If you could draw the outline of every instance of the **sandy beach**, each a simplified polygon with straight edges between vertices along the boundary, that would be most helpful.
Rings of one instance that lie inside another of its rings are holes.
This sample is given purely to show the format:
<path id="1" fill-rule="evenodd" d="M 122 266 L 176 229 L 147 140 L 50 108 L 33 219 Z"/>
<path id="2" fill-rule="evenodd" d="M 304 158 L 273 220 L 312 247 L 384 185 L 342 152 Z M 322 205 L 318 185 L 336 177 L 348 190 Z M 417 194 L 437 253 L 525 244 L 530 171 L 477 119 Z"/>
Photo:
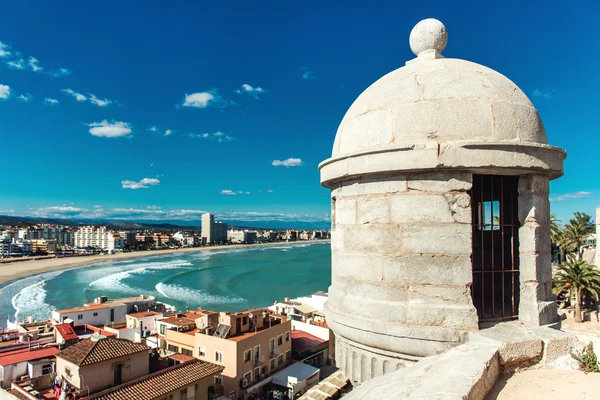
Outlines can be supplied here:
<path id="1" fill-rule="evenodd" d="M 12 281 L 22 278 L 47 272 L 87 265 L 102 262 L 113 260 L 121 260 L 133 258 L 185 253 L 222 250 L 249 247 L 302 244 L 305 243 L 326 243 L 330 240 L 311 240 L 313 241 L 283 242 L 277 242 L 258 244 L 246 244 L 222 246 L 188 248 L 146 251 L 102 255 L 84 256 L 31 260 L 7 263 L 0 263 L 0 286 Z"/>

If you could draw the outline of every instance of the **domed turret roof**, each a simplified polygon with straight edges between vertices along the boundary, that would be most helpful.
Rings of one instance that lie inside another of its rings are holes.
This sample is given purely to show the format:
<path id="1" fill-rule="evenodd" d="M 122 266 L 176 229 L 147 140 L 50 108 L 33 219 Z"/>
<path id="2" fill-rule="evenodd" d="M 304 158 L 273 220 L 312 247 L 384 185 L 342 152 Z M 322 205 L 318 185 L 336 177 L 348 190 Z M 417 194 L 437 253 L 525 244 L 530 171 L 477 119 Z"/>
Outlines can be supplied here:
<path id="1" fill-rule="evenodd" d="M 321 168 L 337 159 L 350 158 L 370 154 L 369 165 L 382 164 L 383 160 L 373 161 L 373 153 L 403 152 L 397 157 L 407 157 L 406 150 L 428 148 L 463 147 L 491 146 L 497 148 L 509 145 L 513 151 L 518 146 L 541 148 L 534 156 L 539 162 L 521 164 L 516 159 L 504 166 L 512 168 L 533 168 L 551 170 L 554 176 L 562 176 L 562 160 L 565 156 L 563 151 L 547 145 L 546 134 L 538 112 L 525 94 L 507 77 L 487 67 L 465 60 L 444 58 L 441 54 L 448 41 L 448 34 L 444 25 L 436 19 L 427 19 L 418 23 L 413 29 L 410 36 L 410 47 L 417 57 L 402 67 L 387 74 L 368 87 L 353 103 L 342 120 L 336 135 L 331 159 L 322 163 Z M 391 166 L 389 153 L 384 168 L 355 169 L 356 173 L 411 169 L 410 165 Z M 457 160 L 449 164 L 438 158 L 437 163 L 424 164 L 418 159 L 412 169 L 419 169 L 453 167 Z M 549 160 L 542 154 L 544 150 L 556 150 L 562 153 Z M 482 167 L 493 164 L 490 159 L 477 164 L 464 163 L 465 167 Z M 486 155 L 479 152 L 479 158 L 490 158 L 491 152 Z M 344 175 L 353 175 L 352 167 Z M 341 171 L 338 164 L 336 175 Z"/>
<path id="2" fill-rule="evenodd" d="M 410 44 L 417 57 L 405 66 L 389 73 L 378 80 L 364 91 L 349 108 L 338 129 L 332 155 L 336 156 L 398 145 L 432 141 L 442 142 L 466 140 L 547 143 L 545 131 L 537 111 L 524 93 L 510 80 L 501 74 L 487 67 L 466 60 L 442 58 L 441 53 L 447 42 L 447 31 L 442 23 L 432 18 L 418 23 L 411 33 Z"/>

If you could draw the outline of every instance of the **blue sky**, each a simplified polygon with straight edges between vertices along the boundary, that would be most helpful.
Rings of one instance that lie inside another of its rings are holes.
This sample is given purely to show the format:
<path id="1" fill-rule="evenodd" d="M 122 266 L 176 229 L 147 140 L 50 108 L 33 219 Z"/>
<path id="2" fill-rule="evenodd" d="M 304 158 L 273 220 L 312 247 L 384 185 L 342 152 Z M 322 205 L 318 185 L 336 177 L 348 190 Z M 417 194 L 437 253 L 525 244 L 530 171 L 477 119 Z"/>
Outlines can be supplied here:
<path id="1" fill-rule="evenodd" d="M 552 208 L 564 222 L 578 209 L 592 214 L 600 199 L 594 149 L 599 144 L 596 94 L 600 88 L 597 66 L 600 58 L 595 19 L 600 7 L 592 2 L 514 2 L 468 2 L 428 1 L 410 4 L 396 1 L 217 2 L 151 1 L 55 2 L 23 0 L 0 5 L 3 20 L 0 29 L 0 113 L 0 156 L 5 170 L 0 192 L 0 214 L 64 217 L 94 216 L 127 219 L 198 219 L 201 212 L 210 210 L 223 219 L 326 221 L 329 213 L 329 191 L 319 185 L 318 163 L 329 157 L 337 126 L 354 99 L 375 80 L 413 57 L 408 45 L 408 33 L 419 20 L 432 16 L 446 23 L 450 41 L 444 55 L 482 63 L 508 76 L 528 94 L 542 116 L 550 143 L 568 150 L 564 176 L 551 184 Z"/>

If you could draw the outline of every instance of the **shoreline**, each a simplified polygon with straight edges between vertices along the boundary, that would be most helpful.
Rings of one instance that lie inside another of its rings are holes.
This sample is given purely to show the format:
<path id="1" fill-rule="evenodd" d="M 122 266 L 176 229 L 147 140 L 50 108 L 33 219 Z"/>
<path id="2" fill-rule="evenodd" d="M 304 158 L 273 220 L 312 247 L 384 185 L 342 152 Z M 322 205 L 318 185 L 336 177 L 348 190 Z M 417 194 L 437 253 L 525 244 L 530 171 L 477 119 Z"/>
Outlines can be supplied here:
<path id="1" fill-rule="evenodd" d="M 115 261 L 137 258 L 198 252 L 223 250 L 240 248 L 305 244 L 320 243 L 329 243 L 331 239 L 322 239 L 320 240 L 308 240 L 289 242 L 274 242 L 255 244 L 241 244 L 221 246 L 199 247 L 146 251 L 101 255 L 70 257 L 55 258 L 21 261 L 12 263 L 8 262 L 0 264 L 0 288 L 17 280 L 49 272 L 71 268 L 75 268 L 107 261 Z"/>

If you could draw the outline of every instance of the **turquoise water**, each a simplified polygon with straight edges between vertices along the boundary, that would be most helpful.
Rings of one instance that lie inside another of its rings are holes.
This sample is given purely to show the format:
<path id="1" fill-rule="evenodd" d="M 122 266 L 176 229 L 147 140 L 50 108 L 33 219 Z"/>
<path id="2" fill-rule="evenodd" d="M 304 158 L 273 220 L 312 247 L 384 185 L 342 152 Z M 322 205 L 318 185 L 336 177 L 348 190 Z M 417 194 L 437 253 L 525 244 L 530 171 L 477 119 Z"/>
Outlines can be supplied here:
<path id="1" fill-rule="evenodd" d="M 328 242 L 318 243 L 251 247 L 138 258 L 120 261 L 110 261 L 66 270 L 50 272 L 18 280 L 0 288 L 0 327 L 5 326 L 7 317 L 14 321 L 15 316 L 22 319 L 30 315 L 37 319 L 48 318 L 51 308 L 61 309 L 80 305 L 101 295 L 111 298 L 143 294 L 154 295 L 158 300 L 183 310 L 188 306 L 192 309 L 200 307 L 217 311 L 234 311 L 271 305 L 274 301 L 306 295 L 322 290 L 326 291 L 331 281 L 331 269 L 330 246 Z"/>

